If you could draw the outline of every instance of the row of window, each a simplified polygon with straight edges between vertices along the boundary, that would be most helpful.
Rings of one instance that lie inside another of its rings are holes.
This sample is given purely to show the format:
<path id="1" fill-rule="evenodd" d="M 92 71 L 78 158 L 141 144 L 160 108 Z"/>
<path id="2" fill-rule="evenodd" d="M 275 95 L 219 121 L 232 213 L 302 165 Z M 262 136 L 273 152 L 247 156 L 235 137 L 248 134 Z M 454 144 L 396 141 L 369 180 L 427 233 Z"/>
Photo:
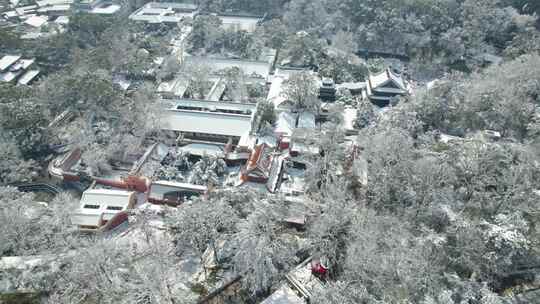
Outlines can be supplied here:
<path id="1" fill-rule="evenodd" d="M 83 208 L 88 209 L 100 209 L 101 206 L 99 205 L 87 204 L 83 206 Z M 121 211 L 123 208 L 124 207 L 114 206 L 107 206 L 107 209 L 105 210 Z"/>
<path id="2" fill-rule="evenodd" d="M 221 109 L 212 110 L 205 108 L 200 107 L 184 106 L 181 105 L 177 106 L 178 111 L 179 110 L 202 111 L 215 112 L 233 114 L 247 115 L 245 114 L 251 115 L 252 111 L 250 110 L 244 110 L 246 111 L 241 110 L 237 110 Z"/>

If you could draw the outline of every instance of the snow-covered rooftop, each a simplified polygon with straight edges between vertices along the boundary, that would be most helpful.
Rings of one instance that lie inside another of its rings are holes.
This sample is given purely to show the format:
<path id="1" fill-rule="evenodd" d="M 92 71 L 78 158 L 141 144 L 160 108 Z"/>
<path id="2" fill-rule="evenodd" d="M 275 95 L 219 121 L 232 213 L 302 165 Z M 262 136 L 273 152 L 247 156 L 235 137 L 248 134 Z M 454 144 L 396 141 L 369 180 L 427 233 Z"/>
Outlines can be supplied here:
<path id="1" fill-rule="evenodd" d="M 267 101 L 271 102 L 277 110 L 283 103 L 287 101 L 287 99 L 283 94 L 283 84 L 286 79 L 286 77 L 282 76 L 275 76 L 272 80 L 267 97 Z"/>
<path id="2" fill-rule="evenodd" d="M 396 89 L 402 90 L 406 91 L 406 86 L 401 75 L 399 75 L 393 72 L 389 68 L 376 75 L 370 75 L 369 78 L 369 82 L 372 89 L 375 89 L 386 85 L 391 82 L 395 84 L 397 86 Z"/>
<path id="3" fill-rule="evenodd" d="M 348 107 L 344 109 L 343 117 L 344 119 L 344 126 L 345 130 L 349 131 L 354 130 L 355 120 L 356 122 L 358 110 L 352 107 Z"/>
<path id="4" fill-rule="evenodd" d="M 10 70 L 14 71 L 15 70 L 27 69 L 30 66 L 35 62 L 35 59 L 21 59 L 18 61 L 10 67 Z"/>
<path id="5" fill-rule="evenodd" d="M 40 7 L 58 5 L 69 4 L 73 4 L 74 2 L 74 0 L 42 0 L 40 1 L 36 1 L 36 4 Z"/>
<path id="6" fill-rule="evenodd" d="M 255 112 L 256 106 L 255 104 L 247 103 L 223 102 L 218 102 L 201 100 L 187 99 L 179 99 L 174 101 L 176 109 L 200 109 L 200 108 L 215 112 L 241 112 L 248 115 Z"/>
<path id="7" fill-rule="evenodd" d="M 48 19 L 46 17 L 38 16 L 33 16 L 24 21 L 24 23 L 37 28 L 38 27 L 40 27 L 46 23 Z"/>
<path id="8" fill-rule="evenodd" d="M 21 56 L 15 55 L 6 55 L 0 59 L 0 71 L 4 71 L 21 58 Z"/>
<path id="9" fill-rule="evenodd" d="M 162 121 L 162 129 L 167 130 L 185 132 L 200 133 L 227 136 L 241 137 L 245 133 L 251 129 L 251 116 L 247 115 L 230 114 L 210 112 L 191 111 L 181 110 L 168 110 L 161 121 Z"/>
<path id="10" fill-rule="evenodd" d="M 81 199 L 81 204 L 89 204 L 95 203 L 111 205 L 118 206 L 123 206 L 127 204 L 129 199 L 133 194 L 133 192 L 123 190 L 103 189 L 91 189 L 84 192 Z"/>
<path id="11" fill-rule="evenodd" d="M 19 71 L 11 72 L 11 71 L 4 73 L 0 73 L 0 81 L 6 82 L 10 82 L 16 79 L 22 72 L 20 69 Z"/>
<path id="12" fill-rule="evenodd" d="M 241 16 L 236 16 L 218 15 L 222 22 L 222 26 L 227 29 L 238 30 L 244 30 L 250 32 L 255 31 L 257 24 L 263 19 L 259 17 Z"/>
<path id="13" fill-rule="evenodd" d="M 27 85 L 41 72 L 38 70 L 30 70 L 26 72 L 19 78 L 18 83 L 18 84 Z"/>
<path id="14" fill-rule="evenodd" d="M 298 123 L 296 127 L 298 128 L 302 128 L 311 129 L 315 128 L 315 116 L 313 113 L 309 112 L 303 112 L 298 115 Z"/>
<path id="15" fill-rule="evenodd" d="M 262 302 L 259 304 L 304 304 L 307 302 L 297 294 L 288 284 L 284 284 L 277 290 Z"/>
<path id="16" fill-rule="evenodd" d="M 294 130 L 296 122 L 296 118 L 295 117 L 292 113 L 288 112 L 283 112 L 279 113 L 277 118 L 275 130 L 274 131 L 279 134 L 287 135 L 288 136 L 292 135 L 292 131 Z"/>
<path id="17" fill-rule="evenodd" d="M 95 14 L 101 14 L 108 15 L 116 13 L 119 9 L 120 11 L 121 6 L 116 4 L 109 4 L 111 5 L 96 7 L 91 10 L 90 9 L 90 13 Z"/>
<path id="18" fill-rule="evenodd" d="M 158 23 L 169 22 L 176 23 L 187 17 L 194 18 L 197 5 L 184 3 L 154 2 L 149 2 L 134 12 L 129 17 L 130 19 L 138 21 L 143 21 L 151 23 Z"/>
<path id="19" fill-rule="evenodd" d="M 202 192 L 206 192 L 208 189 L 206 186 L 193 184 L 176 182 L 172 181 L 155 181 L 153 182 L 152 182 L 151 186 L 152 187 L 154 192 L 157 188 L 156 186 L 163 186 L 175 188 L 197 190 Z"/>

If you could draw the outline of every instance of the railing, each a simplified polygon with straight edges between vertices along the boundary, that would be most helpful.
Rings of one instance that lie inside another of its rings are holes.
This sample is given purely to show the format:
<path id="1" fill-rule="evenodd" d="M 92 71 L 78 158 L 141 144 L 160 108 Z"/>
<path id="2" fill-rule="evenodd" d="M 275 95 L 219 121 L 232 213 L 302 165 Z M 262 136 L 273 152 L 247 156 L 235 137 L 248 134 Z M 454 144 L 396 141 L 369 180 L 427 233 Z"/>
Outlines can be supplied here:
<path id="1" fill-rule="evenodd" d="M 11 186 L 17 187 L 19 191 L 24 192 L 44 192 L 56 195 L 63 191 L 62 190 L 62 189 L 54 185 L 49 184 L 45 183 L 26 183 L 22 184 L 11 184 Z"/>

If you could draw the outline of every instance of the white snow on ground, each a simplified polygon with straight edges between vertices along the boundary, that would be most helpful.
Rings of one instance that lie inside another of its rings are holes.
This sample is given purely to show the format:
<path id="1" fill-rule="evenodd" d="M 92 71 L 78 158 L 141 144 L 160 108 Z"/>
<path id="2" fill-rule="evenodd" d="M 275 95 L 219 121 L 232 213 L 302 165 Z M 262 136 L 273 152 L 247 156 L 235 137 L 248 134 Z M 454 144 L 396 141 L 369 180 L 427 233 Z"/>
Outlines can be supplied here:
<path id="1" fill-rule="evenodd" d="M 352 107 L 348 107 L 344 109 L 343 117 L 344 115 L 344 128 L 347 130 L 352 130 L 354 129 L 354 125 L 357 117 L 357 109 Z"/>
<path id="2" fill-rule="evenodd" d="M 288 284 L 284 284 L 276 291 L 269 297 L 259 304 L 304 304 L 306 303 L 304 299 L 298 296 L 297 292 L 295 292 Z"/>

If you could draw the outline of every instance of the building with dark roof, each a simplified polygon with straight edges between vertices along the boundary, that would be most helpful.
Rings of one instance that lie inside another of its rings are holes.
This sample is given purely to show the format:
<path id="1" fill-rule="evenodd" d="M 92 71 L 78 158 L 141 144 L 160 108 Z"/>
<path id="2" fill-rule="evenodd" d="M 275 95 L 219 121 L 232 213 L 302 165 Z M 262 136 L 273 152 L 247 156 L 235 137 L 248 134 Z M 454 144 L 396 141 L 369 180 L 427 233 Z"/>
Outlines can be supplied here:
<path id="1" fill-rule="evenodd" d="M 369 76 L 366 85 L 367 96 L 372 103 L 381 107 L 388 106 L 393 98 L 406 95 L 408 92 L 407 87 L 401 75 L 388 68 L 380 74 Z"/>

